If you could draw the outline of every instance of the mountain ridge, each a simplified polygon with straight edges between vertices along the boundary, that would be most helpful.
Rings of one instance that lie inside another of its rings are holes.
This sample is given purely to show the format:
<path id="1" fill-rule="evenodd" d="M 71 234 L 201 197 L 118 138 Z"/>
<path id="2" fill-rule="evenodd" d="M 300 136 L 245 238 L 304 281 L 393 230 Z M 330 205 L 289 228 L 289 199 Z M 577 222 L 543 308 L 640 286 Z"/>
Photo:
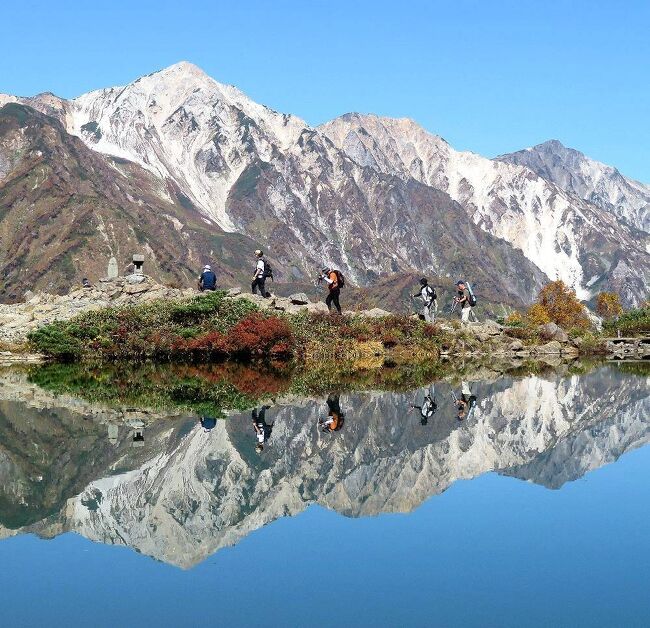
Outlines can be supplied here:
<path id="1" fill-rule="evenodd" d="M 440 276 L 472 273 L 442 252 L 441 230 L 457 230 L 465 221 L 503 242 L 488 240 L 473 228 L 468 228 L 479 251 L 467 251 L 467 257 L 480 260 L 491 276 L 503 275 L 502 290 L 512 283 L 520 300 L 529 303 L 545 277 L 563 279 L 588 301 L 600 289 L 617 290 L 628 304 L 640 303 L 647 290 L 650 263 L 642 242 L 648 237 L 601 208 L 537 175 L 532 169 L 500 158 L 492 161 L 475 153 L 456 151 L 442 138 L 428 132 L 410 118 L 393 119 L 350 113 L 314 128 L 295 115 L 282 114 L 251 100 L 235 87 L 217 82 L 195 65 L 184 61 L 117 87 L 96 90 L 67 101 L 45 94 L 27 99 L 0 95 L 0 105 L 13 99 L 57 117 L 71 135 L 78 137 L 95 153 L 134 162 L 170 187 L 177 189 L 198 214 L 227 233 L 240 233 L 259 242 L 274 255 L 292 280 L 305 280 L 322 262 L 338 266 L 359 286 L 372 284 L 378 275 L 415 271 Z M 509 246 L 527 258 L 502 269 L 489 251 L 502 251 L 496 257 L 516 259 Z M 462 209 L 451 225 L 439 219 L 446 212 L 456 212 L 456 204 Z M 175 200 L 167 193 L 160 193 L 163 203 Z M 463 246 L 452 255 L 463 257 Z"/>

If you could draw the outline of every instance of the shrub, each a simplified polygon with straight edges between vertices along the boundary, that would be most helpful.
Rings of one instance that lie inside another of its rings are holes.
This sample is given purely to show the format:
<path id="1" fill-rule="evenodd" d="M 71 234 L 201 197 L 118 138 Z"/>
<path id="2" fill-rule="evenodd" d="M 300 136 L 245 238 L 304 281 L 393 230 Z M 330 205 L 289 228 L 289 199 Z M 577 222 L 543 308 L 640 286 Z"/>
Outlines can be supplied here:
<path id="1" fill-rule="evenodd" d="M 289 326 L 285 320 L 275 317 L 265 317 L 256 313 L 242 320 L 231 329 L 227 337 L 227 347 L 230 355 L 247 356 L 262 355 L 270 352 L 271 348 L 280 343 L 285 343 L 285 348 L 290 348 L 293 343 L 293 336 Z"/>
<path id="2" fill-rule="evenodd" d="M 560 279 L 547 284 L 541 289 L 537 301 L 529 309 L 527 315 L 528 322 L 533 325 L 537 325 L 552 322 L 566 329 L 574 327 L 587 329 L 591 326 L 583 304 L 577 299 L 575 291 L 570 288 Z"/>
<path id="3" fill-rule="evenodd" d="M 606 322 L 605 327 L 608 332 L 613 333 L 620 331 L 624 335 L 646 334 L 650 333 L 650 306 L 647 306 L 630 310 L 622 314 L 617 320 Z"/>
<path id="4" fill-rule="evenodd" d="M 606 320 L 614 318 L 622 314 L 623 310 L 620 302 L 620 298 L 618 294 L 613 292 L 602 292 L 598 294 L 596 305 L 596 313 L 601 317 Z"/>
<path id="5" fill-rule="evenodd" d="M 524 322 L 521 313 L 515 310 L 510 314 L 502 321 L 505 326 L 513 327 L 522 326 Z"/>

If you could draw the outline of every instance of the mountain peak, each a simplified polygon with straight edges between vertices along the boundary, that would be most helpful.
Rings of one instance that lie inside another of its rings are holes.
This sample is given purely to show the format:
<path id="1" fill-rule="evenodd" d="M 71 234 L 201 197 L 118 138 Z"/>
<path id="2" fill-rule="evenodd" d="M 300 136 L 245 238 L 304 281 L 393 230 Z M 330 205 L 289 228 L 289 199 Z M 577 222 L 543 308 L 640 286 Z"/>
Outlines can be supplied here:
<path id="1" fill-rule="evenodd" d="M 208 77 L 207 73 L 193 63 L 183 60 L 171 65 L 156 72 L 152 73 L 152 75 L 187 75 L 199 77 Z"/>

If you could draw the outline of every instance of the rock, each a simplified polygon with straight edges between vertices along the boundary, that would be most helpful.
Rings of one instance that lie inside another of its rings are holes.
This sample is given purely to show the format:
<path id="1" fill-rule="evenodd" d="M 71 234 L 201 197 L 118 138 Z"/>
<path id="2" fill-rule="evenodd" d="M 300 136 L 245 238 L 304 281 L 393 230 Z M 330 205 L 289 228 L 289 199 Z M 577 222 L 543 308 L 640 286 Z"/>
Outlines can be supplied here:
<path id="1" fill-rule="evenodd" d="M 146 276 L 141 274 L 131 274 L 126 277 L 126 280 L 128 284 L 140 284 L 146 282 Z"/>
<path id="2" fill-rule="evenodd" d="M 292 304 L 289 298 L 283 298 L 279 297 L 279 298 L 274 299 L 274 309 L 281 311 L 286 311 L 290 308 Z"/>
<path id="3" fill-rule="evenodd" d="M 380 308 L 371 308 L 373 309 L 363 311 L 359 313 L 362 316 L 370 318 L 381 318 L 386 317 L 391 315 L 391 312 L 389 312 Z"/>
<path id="4" fill-rule="evenodd" d="M 146 292 L 150 289 L 150 286 L 144 283 L 138 283 L 134 284 L 130 284 L 125 286 L 123 292 L 125 294 L 131 295 Z"/>
<path id="5" fill-rule="evenodd" d="M 289 298 L 290 302 L 295 305 L 307 305 L 310 301 L 305 293 L 298 293 L 292 294 Z"/>
<path id="6" fill-rule="evenodd" d="M 226 294 L 227 297 L 234 297 L 239 295 L 242 293 L 242 289 L 239 287 L 235 287 L 229 289 Z"/>
<path id="7" fill-rule="evenodd" d="M 535 347 L 535 353 L 542 354 L 560 354 L 562 351 L 562 346 L 559 342 L 554 340 L 543 345 Z"/>
<path id="8" fill-rule="evenodd" d="M 509 351 L 515 353 L 516 353 L 520 352 L 524 350 L 524 345 L 522 341 L 518 339 L 514 339 L 508 346 Z"/>
<path id="9" fill-rule="evenodd" d="M 554 340 L 560 342 L 568 342 L 569 338 L 568 334 L 560 327 L 556 323 L 550 322 L 545 324 L 538 327 L 538 331 L 542 338 L 549 340 Z"/>
<path id="10" fill-rule="evenodd" d="M 301 311 L 306 311 L 310 313 L 323 313 L 327 314 L 329 311 L 325 303 L 321 302 L 314 303 L 308 303 L 305 307 L 301 308 Z"/>

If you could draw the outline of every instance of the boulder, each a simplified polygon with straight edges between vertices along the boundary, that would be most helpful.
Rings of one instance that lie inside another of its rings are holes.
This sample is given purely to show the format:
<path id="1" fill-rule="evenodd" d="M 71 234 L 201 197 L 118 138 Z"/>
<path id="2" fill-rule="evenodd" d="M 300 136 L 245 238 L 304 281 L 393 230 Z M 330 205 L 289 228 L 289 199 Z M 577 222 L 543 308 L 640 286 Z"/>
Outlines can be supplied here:
<path id="1" fill-rule="evenodd" d="M 239 295 L 242 293 L 242 289 L 239 287 L 235 287 L 229 289 L 226 294 L 227 297 L 234 297 Z"/>
<path id="2" fill-rule="evenodd" d="M 562 346 L 559 342 L 554 340 L 547 343 L 543 345 L 535 347 L 535 353 L 542 354 L 560 354 L 562 351 Z"/>
<path id="3" fill-rule="evenodd" d="M 124 287 L 123 292 L 124 294 L 131 295 L 146 292 L 150 289 L 150 286 L 145 283 L 138 283 L 134 284 L 128 284 Z"/>
<path id="4" fill-rule="evenodd" d="M 287 311 L 291 307 L 292 303 L 290 300 L 291 299 L 279 297 L 274 300 L 274 309 L 281 311 Z"/>
<path id="5" fill-rule="evenodd" d="M 568 334 L 560 327 L 556 323 L 550 322 L 545 324 L 538 327 L 538 331 L 542 338 L 550 340 L 554 340 L 560 342 L 568 342 L 569 338 Z"/>
<path id="6" fill-rule="evenodd" d="M 300 309 L 303 311 L 305 310 L 311 313 L 324 313 L 326 314 L 330 312 L 324 302 L 316 302 L 314 303 L 310 303 Z"/>
<path id="7" fill-rule="evenodd" d="M 126 282 L 129 284 L 140 284 L 146 282 L 146 276 L 141 274 L 131 274 L 126 277 Z"/>
<path id="8" fill-rule="evenodd" d="M 309 299 L 305 293 L 298 293 L 292 294 L 289 298 L 290 302 L 294 305 L 306 305 L 310 302 Z"/>
<path id="9" fill-rule="evenodd" d="M 362 316 L 369 318 L 383 318 L 391 315 L 391 312 L 389 312 L 380 308 L 371 308 L 373 309 L 363 311 L 359 313 Z"/>

